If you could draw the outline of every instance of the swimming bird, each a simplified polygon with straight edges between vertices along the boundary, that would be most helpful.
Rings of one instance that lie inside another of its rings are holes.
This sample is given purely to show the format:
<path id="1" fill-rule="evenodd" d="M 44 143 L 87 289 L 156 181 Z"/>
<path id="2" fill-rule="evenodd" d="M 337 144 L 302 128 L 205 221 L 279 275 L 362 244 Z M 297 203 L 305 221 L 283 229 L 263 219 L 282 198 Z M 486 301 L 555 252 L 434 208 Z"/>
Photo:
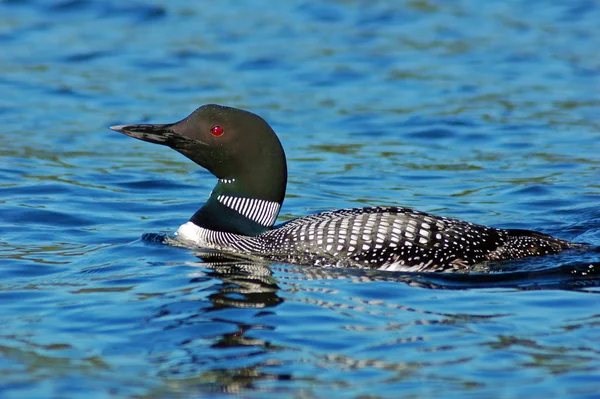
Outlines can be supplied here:
<path id="1" fill-rule="evenodd" d="M 285 196 L 287 181 L 287 165 L 283 147 L 270 125 L 260 116 L 244 110 L 212 104 L 200 107 L 182 121 L 169 124 L 137 124 L 113 126 L 109 129 L 143 141 L 168 146 L 205 168 L 219 179 L 205 204 L 176 232 L 178 238 L 204 249 L 216 250 L 229 254 L 256 256 L 276 261 L 324 267 L 356 267 L 395 271 L 468 271 L 487 262 L 557 253 L 579 245 L 530 230 L 494 228 L 396 206 L 355 208 L 322 212 L 302 217 L 274 226 Z"/>

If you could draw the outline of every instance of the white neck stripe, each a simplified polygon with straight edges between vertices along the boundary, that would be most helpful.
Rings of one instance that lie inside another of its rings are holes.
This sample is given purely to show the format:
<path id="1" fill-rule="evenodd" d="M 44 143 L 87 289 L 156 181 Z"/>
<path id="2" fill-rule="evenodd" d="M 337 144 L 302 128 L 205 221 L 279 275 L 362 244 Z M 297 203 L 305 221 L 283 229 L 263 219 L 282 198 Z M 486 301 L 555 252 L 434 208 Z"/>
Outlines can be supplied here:
<path id="1" fill-rule="evenodd" d="M 276 202 L 252 198 L 238 197 L 233 197 L 225 195 L 220 195 L 216 197 L 218 201 L 228 207 L 238 212 L 248 218 L 264 226 L 270 227 L 274 224 L 280 209 L 280 205 Z"/>

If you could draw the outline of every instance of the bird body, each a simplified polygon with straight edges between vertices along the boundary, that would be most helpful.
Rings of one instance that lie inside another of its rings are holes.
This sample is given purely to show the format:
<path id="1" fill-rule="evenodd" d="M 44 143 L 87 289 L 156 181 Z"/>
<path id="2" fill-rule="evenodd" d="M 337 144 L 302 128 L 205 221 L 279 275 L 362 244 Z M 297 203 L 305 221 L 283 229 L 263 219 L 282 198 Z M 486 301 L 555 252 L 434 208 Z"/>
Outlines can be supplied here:
<path id="1" fill-rule="evenodd" d="M 395 271 L 468 271 L 486 262 L 558 253 L 577 244 L 532 231 L 489 227 L 400 207 L 373 207 L 346 209 L 316 213 L 274 226 L 285 195 L 287 179 L 287 168 L 284 151 L 274 131 L 261 117 L 247 111 L 212 104 L 203 106 L 178 123 L 158 125 L 120 125 L 111 129 L 141 140 L 169 146 L 210 171 L 219 179 L 207 201 L 177 232 L 178 237 L 200 247 L 235 254 L 257 256 L 277 261 L 324 267 L 356 267 Z"/>

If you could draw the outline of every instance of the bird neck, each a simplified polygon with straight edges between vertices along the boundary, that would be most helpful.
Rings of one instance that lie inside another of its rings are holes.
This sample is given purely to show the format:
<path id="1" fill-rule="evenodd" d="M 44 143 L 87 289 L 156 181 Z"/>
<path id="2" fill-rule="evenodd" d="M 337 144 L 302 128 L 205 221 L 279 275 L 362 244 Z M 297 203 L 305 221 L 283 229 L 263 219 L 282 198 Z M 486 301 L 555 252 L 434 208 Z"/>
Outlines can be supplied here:
<path id="1" fill-rule="evenodd" d="M 283 198 L 278 201 L 266 199 L 251 195 L 252 190 L 247 187 L 244 182 L 236 179 L 220 179 L 210 195 L 207 201 L 189 220 L 196 225 L 210 230 L 234 233 L 249 236 L 255 236 L 272 228 L 279 213 Z M 285 193 L 285 181 L 284 186 Z"/>

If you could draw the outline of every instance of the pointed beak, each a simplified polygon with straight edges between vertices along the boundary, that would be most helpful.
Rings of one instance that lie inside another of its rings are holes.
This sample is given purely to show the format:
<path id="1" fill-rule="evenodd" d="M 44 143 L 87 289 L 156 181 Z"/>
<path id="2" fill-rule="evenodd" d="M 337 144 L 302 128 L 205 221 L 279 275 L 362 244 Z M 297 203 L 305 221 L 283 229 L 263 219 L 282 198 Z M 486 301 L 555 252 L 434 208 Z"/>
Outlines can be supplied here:
<path id="1" fill-rule="evenodd" d="M 176 131 L 177 128 L 181 129 L 178 123 L 173 124 L 148 124 L 126 125 L 119 125 L 108 127 L 112 130 L 123 134 L 146 142 L 164 145 L 172 148 L 196 161 L 196 158 L 200 158 L 211 148 L 208 144 L 201 141 L 190 138 L 181 134 Z"/>
<path id="2" fill-rule="evenodd" d="M 186 137 L 184 137 L 176 133 L 169 128 L 174 124 L 138 124 L 136 125 L 119 125 L 108 127 L 112 130 L 143 141 L 170 146 L 172 147 Z"/>

